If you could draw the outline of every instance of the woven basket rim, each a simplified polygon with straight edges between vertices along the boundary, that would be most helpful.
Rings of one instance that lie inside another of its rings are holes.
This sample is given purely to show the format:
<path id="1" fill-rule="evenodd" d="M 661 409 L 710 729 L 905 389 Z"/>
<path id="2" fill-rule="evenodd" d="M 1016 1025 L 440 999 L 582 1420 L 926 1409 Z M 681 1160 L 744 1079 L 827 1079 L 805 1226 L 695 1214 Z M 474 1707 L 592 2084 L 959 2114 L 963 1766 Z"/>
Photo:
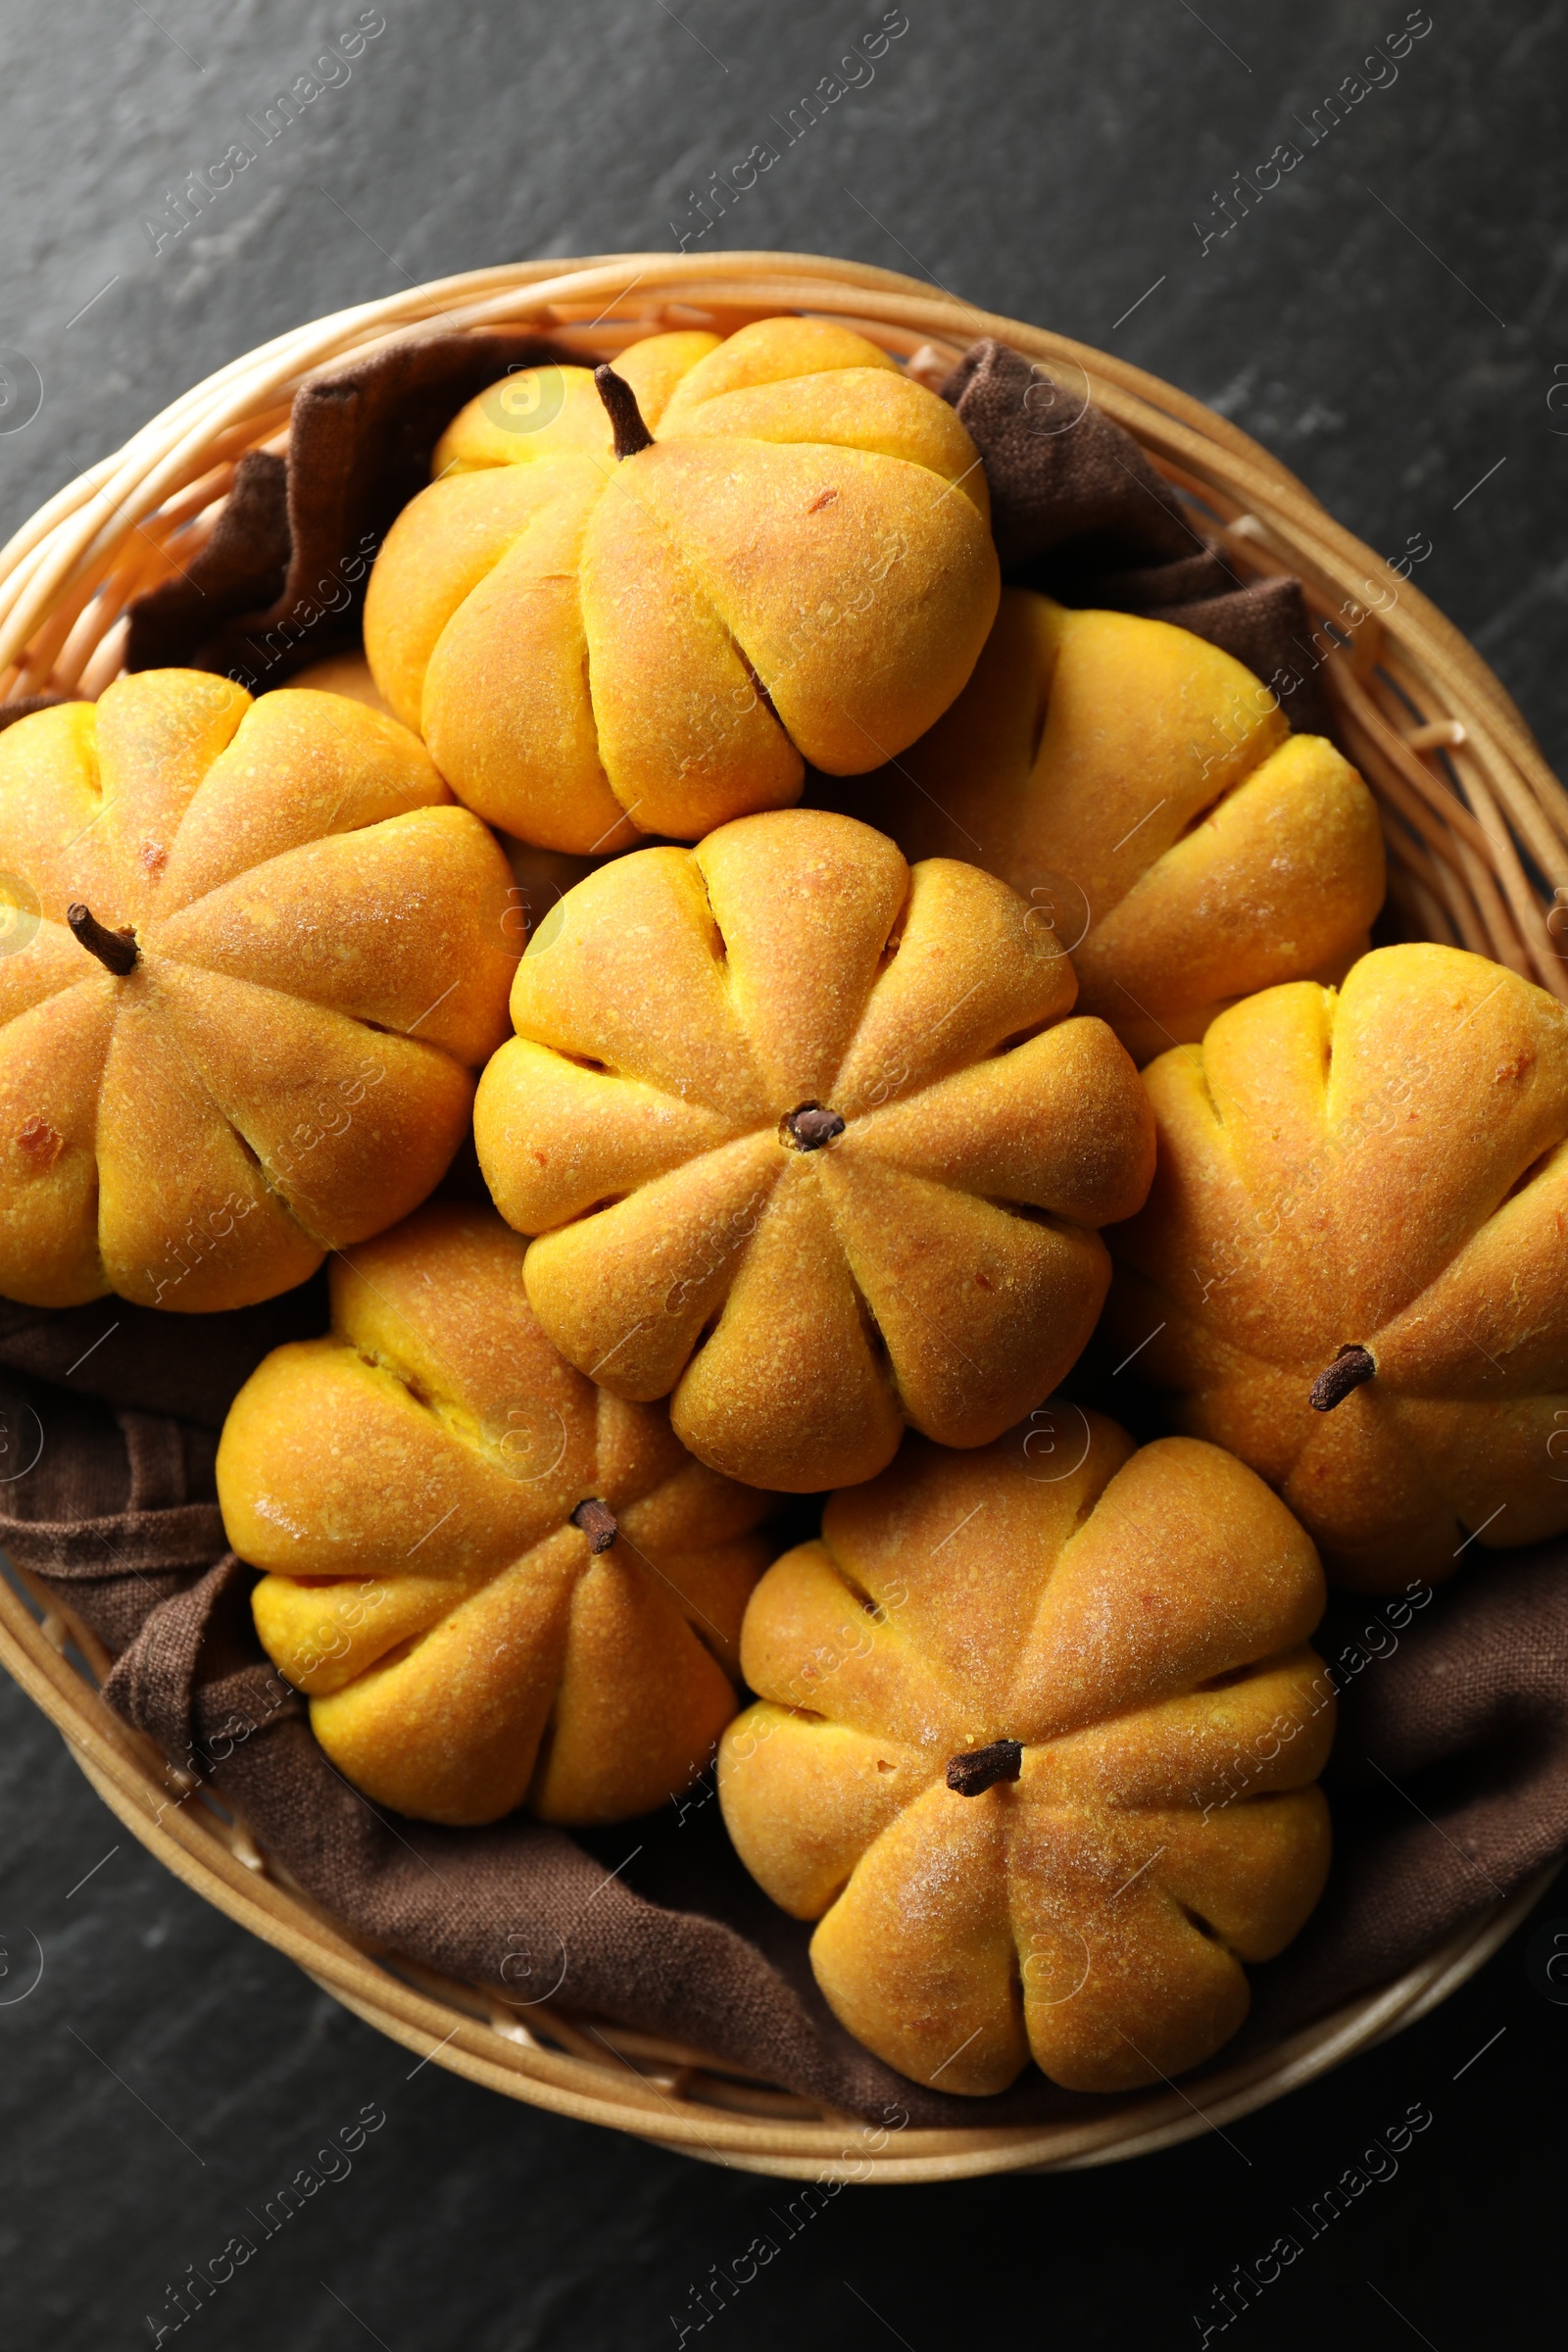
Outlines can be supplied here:
<path id="1" fill-rule="evenodd" d="M 950 365 L 970 342 L 991 334 L 1058 371 L 1079 370 L 1087 392 L 1199 507 L 1241 578 L 1295 571 L 1324 635 L 1323 679 L 1352 751 L 1381 806 L 1396 900 L 1414 932 L 1474 948 L 1568 999 L 1568 970 L 1550 922 L 1568 897 L 1568 800 L 1491 667 L 1423 595 L 1339 523 L 1277 458 L 1188 394 L 1109 354 L 973 306 L 903 274 L 802 253 L 663 253 L 503 265 L 435 281 L 296 326 L 205 378 L 52 498 L 0 549 L 0 698 L 53 690 L 95 695 L 120 671 L 123 609 L 201 545 L 244 450 L 276 441 L 294 392 L 311 373 L 407 335 L 529 323 L 609 355 L 667 322 L 799 310 L 844 318 L 918 368 Z M 503 2013 L 486 1994 L 383 1964 L 268 1867 L 242 1825 L 200 1796 L 171 1802 L 168 1763 L 104 1706 L 93 1682 L 109 1661 L 56 1597 L 21 1577 L 39 1608 L 0 1582 L 0 1661 L 65 1737 L 87 1779 L 131 1833 L 187 1886 L 290 1957 L 352 2012 L 418 2055 L 509 2096 L 733 2167 L 797 2179 L 906 2181 L 1098 2165 L 1173 2144 L 1267 2104 L 1426 2014 L 1480 1967 L 1533 1906 L 1557 1865 L 1481 1912 L 1401 1976 L 1248 2059 L 1210 2065 L 1169 2088 L 1108 2103 L 1104 2116 L 1053 2125 L 924 2128 L 892 2134 L 790 2100 L 749 2084 L 730 2068 L 612 2028 L 609 2032 Z"/>

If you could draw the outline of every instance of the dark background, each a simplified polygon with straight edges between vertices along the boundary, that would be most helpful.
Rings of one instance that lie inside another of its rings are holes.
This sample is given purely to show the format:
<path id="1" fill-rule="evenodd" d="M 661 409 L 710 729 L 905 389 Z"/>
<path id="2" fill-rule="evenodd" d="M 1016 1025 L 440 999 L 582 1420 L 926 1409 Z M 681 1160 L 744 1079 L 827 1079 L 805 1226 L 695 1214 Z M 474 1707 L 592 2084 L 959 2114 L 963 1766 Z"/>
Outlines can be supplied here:
<path id="1" fill-rule="evenodd" d="M 1269 444 L 1385 556 L 1431 537 L 1419 582 L 1496 665 L 1560 771 L 1568 766 L 1568 318 L 1567 7 L 1433 0 L 1431 30 L 1330 136 L 1309 147 L 1303 120 L 1408 13 L 1398 1 L 1118 0 L 1115 6 L 908 0 L 908 32 L 699 245 L 819 249 L 923 274 L 980 304 L 1115 350 L 1209 402 Z M 674 2345 L 692 2287 L 742 2253 L 782 2187 L 519 2108 L 409 2059 L 161 1871 L 98 1803 L 55 1734 L 9 1684 L 0 1690 L 0 2321 L 7 2344 L 87 2352 L 152 2341 L 145 2316 L 368 2100 L 389 2120 L 332 2184 L 190 2324 L 192 2342 L 308 2352 L 510 2352 Z M 0 334 L 15 384 L 42 386 L 0 407 L 3 531 L 204 374 L 299 320 L 444 273 L 513 258 L 671 247 L 697 220 L 689 191 L 739 161 L 883 14 L 878 0 L 762 10 L 723 0 L 444 8 L 393 0 L 355 68 L 160 256 L 141 224 L 190 170 L 208 167 L 361 11 L 289 1 L 2 5 Z M 1279 2107 L 1161 2157 L 1085 2174 L 844 2193 L 711 2326 L 710 2344 L 864 2346 L 1198 2344 L 1212 2287 L 1256 2255 L 1412 2101 L 1435 2120 L 1376 2185 L 1226 2332 L 1238 2345 L 1468 2348 L 1560 2326 L 1561 2107 L 1568 2014 L 1534 1989 L 1524 1954 L 1543 1921 L 1568 1926 L 1568 1884 L 1471 1984 L 1420 2027 Z M 1222 239 L 1214 193 L 1290 137 L 1306 153 L 1276 192 Z"/>

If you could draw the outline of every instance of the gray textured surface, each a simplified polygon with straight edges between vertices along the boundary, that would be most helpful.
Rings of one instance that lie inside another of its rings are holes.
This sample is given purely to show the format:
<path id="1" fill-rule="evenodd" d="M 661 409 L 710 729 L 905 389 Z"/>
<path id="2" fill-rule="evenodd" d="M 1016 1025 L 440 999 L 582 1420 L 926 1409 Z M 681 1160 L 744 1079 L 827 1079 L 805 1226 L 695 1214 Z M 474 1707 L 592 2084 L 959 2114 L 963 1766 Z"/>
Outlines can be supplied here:
<path id="1" fill-rule="evenodd" d="M 882 15 L 881 7 L 592 6 L 439 9 L 386 0 L 384 31 L 197 223 L 156 257 L 141 223 L 191 169 L 216 163 L 359 9 L 101 0 L 40 12 L 4 0 L 0 344 L 37 368 L 43 404 L 22 430 L 0 433 L 0 526 L 5 529 L 197 378 L 301 318 L 499 258 L 669 245 L 694 219 L 688 192 L 771 138 L 780 160 L 704 242 L 830 250 L 930 275 L 972 300 L 1113 348 L 1211 402 L 1273 445 L 1347 522 L 1390 555 L 1423 532 L 1435 548 L 1418 580 L 1493 659 L 1559 768 L 1567 767 L 1568 424 L 1568 351 L 1564 109 L 1568 8 L 1436 9 L 1432 32 L 1315 148 L 1298 125 L 1406 15 L 1403 6 L 1124 0 L 1113 9 L 917 1 L 874 75 L 791 147 L 772 125 Z M 0 1690 L 0 2322 L 6 2342 L 69 2352 L 150 2341 L 167 2284 L 209 2258 L 368 2100 L 387 2124 L 192 2322 L 182 2341 L 331 2352 L 374 2339 L 395 2352 L 673 2344 L 696 2286 L 765 2230 L 781 2253 L 704 2332 L 710 2343 L 940 2346 L 992 2334 L 1013 2308 L 1012 2341 L 1080 2347 L 1197 2342 L 1212 2285 L 1254 2257 L 1413 2100 L 1435 2123 L 1237 2326 L 1234 2340 L 1288 2347 L 1518 2342 L 1525 2314 L 1551 2293 L 1560 2147 L 1553 2113 L 1568 2018 L 1530 1987 L 1519 1937 L 1458 1998 L 1396 2043 L 1268 2114 L 1131 2171 L 842 2197 L 790 2239 L 778 2185 L 667 2157 L 498 2101 L 394 2050 L 156 1868 L 104 1812 L 54 1735 L 10 1686 Z M 1204 253 L 1216 189 L 1291 136 L 1306 152 L 1277 192 Z"/>

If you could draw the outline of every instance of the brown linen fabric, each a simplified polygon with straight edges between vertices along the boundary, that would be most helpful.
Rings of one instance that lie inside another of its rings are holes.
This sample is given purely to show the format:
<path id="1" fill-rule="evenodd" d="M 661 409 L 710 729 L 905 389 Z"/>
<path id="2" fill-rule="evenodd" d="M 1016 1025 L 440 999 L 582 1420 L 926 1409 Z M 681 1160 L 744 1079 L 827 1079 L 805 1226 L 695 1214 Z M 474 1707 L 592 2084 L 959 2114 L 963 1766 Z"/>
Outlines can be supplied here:
<path id="1" fill-rule="evenodd" d="M 1568 1545 L 1560 1540 L 1481 1561 L 1439 1591 L 1389 1651 L 1391 1604 L 1337 1602 L 1315 1640 L 1344 1686 L 1336 1744 L 1325 1780 L 1333 1805 L 1337 1853 L 1325 1896 L 1283 1959 L 1254 1974 L 1254 2007 L 1244 2039 L 1264 2040 L 1400 1972 L 1477 1910 L 1512 1891 L 1568 1848 Z"/>
<path id="2" fill-rule="evenodd" d="M 416 332 L 368 358 L 306 379 L 293 404 L 288 460 L 262 451 L 243 458 L 212 539 L 182 571 L 131 605 L 125 667 L 132 671 L 174 664 L 224 672 L 255 692 L 283 683 L 294 671 L 358 642 L 366 579 L 381 539 L 398 513 L 428 480 L 431 452 L 447 422 L 468 400 L 514 368 L 567 356 L 564 347 L 529 331 L 504 330 L 481 334 Z"/>
<path id="3" fill-rule="evenodd" d="M 1272 685 L 1297 731 L 1333 735 L 1334 729 L 1299 582 L 1287 576 L 1243 585 L 1217 542 L 1205 537 L 1136 441 L 1102 411 L 992 337 L 968 349 L 942 389 L 981 452 L 991 495 L 993 529 L 1004 577 L 1012 584 L 1036 588 L 1070 606 L 1120 610 L 1180 624 L 1230 653 Z"/>
<path id="4" fill-rule="evenodd" d="M 283 1298 L 228 1315 L 165 1316 L 112 1299 L 55 1312 L 0 1302 L 0 1543 L 92 1630 L 118 1661 L 105 1695 L 242 1814 L 262 1847 L 366 1943 L 480 1984 L 520 2008 L 539 1995 L 688 2042 L 855 2117 L 956 2125 L 1104 2113 L 1106 2102 L 1057 2090 L 1031 2070 L 1011 2091 L 979 2103 L 918 2088 L 858 2048 L 828 2014 L 809 1974 L 807 1930 L 769 1905 L 728 1848 L 710 1778 L 659 1817 L 574 1838 L 518 1816 L 479 1832 L 437 1829 L 382 1816 L 335 1774 L 311 1737 L 304 1705 L 264 1659 L 249 1617 L 250 1571 L 227 1552 L 212 1475 L 217 1434 L 233 1393 L 271 1347 L 326 1325 L 320 1277 Z M 1447 1932 L 1568 1846 L 1568 1548 L 1560 1544 L 1476 1566 L 1391 1627 L 1396 1603 L 1334 1616 L 1318 1640 L 1345 1689 L 1333 1765 L 1337 1856 L 1324 1903 L 1286 1956 L 1253 1974 L 1254 2009 L 1236 2051 L 1290 2030 L 1406 1967 Z M 201 557 L 133 610 L 130 667 L 190 662 L 265 687 L 355 638 L 368 553 L 426 472 L 432 444 L 457 408 L 507 368 L 561 352 L 531 337 L 421 335 L 305 386 L 297 402 L 288 463 L 263 454 L 245 461 L 222 521 Z M 1039 430 L 1041 371 L 994 342 L 971 350 L 946 389 L 983 451 L 1005 569 L 1072 604 L 1109 604 L 1191 625 L 1280 684 L 1300 673 L 1286 710 L 1297 726 L 1312 727 L 1313 659 L 1297 582 L 1239 588 L 1131 439 L 1092 407 L 1061 431 Z"/>
<path id="5" fill-rule="evenodd" d="M 277 1339 L 325 1322 L 318 1284 L 265 1307 L 194 1320 L 122 1308 L 120 1329 L 77 1364 L 114 1305 L 56 1314 L 0 1307 L 0 1544 L 119 1655 L 105 1696 L 241 1813 L 261 1846 L 370 1947 L 402 1954 L 521 2005 L 540 1995 L 694 2045 L 853 2116 L 916 2124 L 1029 2121 L 1104 2111 L 1104 2102 L 1059 2090 L 1030 2070 L 1011 2091 L 980 2103 L 909 2084 L 849 2039 L 816 1994 L 806 1953 L 809 1931 L 770 1906 L 728 1848 L 709 1779 L 658 1816 L 576 1838 L 517 1816 L 480 1832 L 432 1828 L 381 1814 L 335 1774 L 310 1735 L 304 1704 L 260 1653 L 247 1605 L 255 1574 L 226 1551 L 211 1475 L 217 1431 L 233 1390 Z M 1337 1601 L 1317 1640 L 1340 1690 L 1340 1732 L 1330 1771 L 1337 1855 L 1324 1902 L 1282 1959 L 1252 1971 L 1255 2009 L 1232 2050 L 1257 2047 L 1408 1967 L 1450 1931 L 1568 1847 L 1568 1548 L 1559 1544 L 1480 1563 L 1441 1591 L 1375 1604 Z"/>
<path id="6" fill-rule="evenodd" d="M 17 698 L 0 704 L 0 733 L 19 720 L 39 710 L 55 707 L 70 698 L 54 693 L 36 695 Z"/>

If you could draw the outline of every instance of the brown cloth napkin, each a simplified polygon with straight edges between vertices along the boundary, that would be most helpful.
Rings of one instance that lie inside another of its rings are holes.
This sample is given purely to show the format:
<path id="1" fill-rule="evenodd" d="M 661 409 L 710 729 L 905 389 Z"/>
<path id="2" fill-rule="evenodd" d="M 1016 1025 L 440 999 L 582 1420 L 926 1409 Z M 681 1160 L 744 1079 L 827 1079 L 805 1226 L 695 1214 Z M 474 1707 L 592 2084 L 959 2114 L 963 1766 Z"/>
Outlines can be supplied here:
<path id="1" fill-rule="evenodd" d="M 972 345 L 942 388 L 981 453 L 991 495 L 993 529 L 1004 577 L 1073 607 L 1114 609 L 1177 623 L 1228 651 L 1272 685 L 1297 731 L 1333 734 L 1329 706 L 1319 681 L 1320 663 L 1298 580 L 1285 576 L 1246 585 L 1132 437 L 1095 406 L 993 337 Z"/>
<path id="2" fill-rule="evenodd" d="M 270 1346 L 327 1320 L 318 1282 L 267 1306 L 204 1318 L 162 1316 L 112 1300 L 59 1313 L 0 1305 L 0 1542 L 20 1566 L 45 1582 L 119 1655 L 105 1696 L 243 1815 L 260 1845 L 363 1940 L 492 1989 L 523 2015 L 539 1996 L 688 2043 L 856 2117 L 915 2124 L 1030 2121 L 1104 2111 L 1105 2102 L 1062 2091 L 1030 2071 L 1010 2092 L 977 2103 L 919 2088 L 857 2047 L 827 2012 L 809 1976 L 808 1930 L 769 1905 L 727 1846 L 710 1776 L 660 1814 L 576 1838 L 517 1816 L 481 1832 L 438 1829 L 380 1813 L 338 1777 L 311 1736 L 304 1704 L 263 1657 L 249 1616 L 253 1573 L 227 1551 L 214 1495 L 216 1434 L 233 1391 Z M 1234 2054 L 1287 2033 L 1407 1968 L 1450 1931 L 1568 1847 L 1568 1545 L 1484 1560 L 1435 1595 L 1425 1587 L 1397 1602 L 1337 1601 L 1316 1640 L 1340 1692 L 1340 1730 L 1330 1773 L 1337 1853 L 1324 1902 L 1285 1956 L 1253 1971 L 1254 2008 Z"/>
<path id="3" fill-rule="evenodd" d="M 684 2041 L 849 2114 L 892 2125 L 1004 2122 L 1105 2111 L 1105 2103 L 1061 2091 L 1031 2071 L 1011 2091 L 979 2103 L 919 2088 L 858 2049 L 814 1990 L 804 1929 L 768 1904 L 727 1846 L 710 1778 L 659 1816 L 575 1838 L 518 1816 L 481 1832 L 441 1830 L 382 1815 L 336 1775 L 311 1737 L 304 1705 L 264 1658 L 249 1618 L 250 1572 L 226 1550 L 212 1475 L 218 1430 L 234 1392 L 270 1348 L 327 1323 L 320 1278 L 283 1298 L 230 1315 L 164 1316 L 112 1299 L 58 1312 L 0 1303 L 0 1543 L 92 1629 L 118 1661 L 105 1695 L 242 1813 L 263 1848 L 366 1942 L 493 1989 L 522 2015 L 541 1996 Z M 1319 1637 L 1345 1690 L 1335 1765 L 1337 1859 L 1324 1902 L 1291 1951 L 1254 1975 L 1254 2013 L 1234 2050 L 1281 2034 L 1386 1979 L 1568 1845 L 1568 1587 L 1560 1545 L 1478 1565 L 1445 1592 L 1394 1608 L 1361 1605 Z M 309 383 L 297 397 L 288 458 L 247 458 L 217 532 L 185 572 L 133 607 L 129 667 L 183 663 L 227 671 L 262 689 L 357 638 L 366 572 L 381 534 L 427 475 L 430 450 L 457 408 L 509 368 L 566 353 L 527 335 L 420 335 Z M 1321 725 L 1304 610 L 1295 581 L 1242 587 L 1128 435 L 1090 406 L 1058 431 L 1064 404 L 1042 404 L 1042 371 L 990 341 L 973 347 L 945 388 L 983 452 L 1004 569 L 1069 602 L 1157 613 L 1210 637 L 1276 683 L 1298 727 Z"/>
<path id="4" fill-rule="evenodd" d="M 183 571 L 132 604 L 125 661 L 129 671 L 174 665 L 223 671 L 256 693 L 283 683 L 295 671 L 360 641 L 365 583 L 380 541 L 402 508 L 428 482 L 433 446 L 459 408 L 517 368 L 566 358 L 566 348 L 530 332 L 504 330 L 485 334 L 416 333 L 368 359 L 307 379 L 292 405 L 288 460 L 261 451 L 240 460 L 232 490 L 210 540 Z"/>

